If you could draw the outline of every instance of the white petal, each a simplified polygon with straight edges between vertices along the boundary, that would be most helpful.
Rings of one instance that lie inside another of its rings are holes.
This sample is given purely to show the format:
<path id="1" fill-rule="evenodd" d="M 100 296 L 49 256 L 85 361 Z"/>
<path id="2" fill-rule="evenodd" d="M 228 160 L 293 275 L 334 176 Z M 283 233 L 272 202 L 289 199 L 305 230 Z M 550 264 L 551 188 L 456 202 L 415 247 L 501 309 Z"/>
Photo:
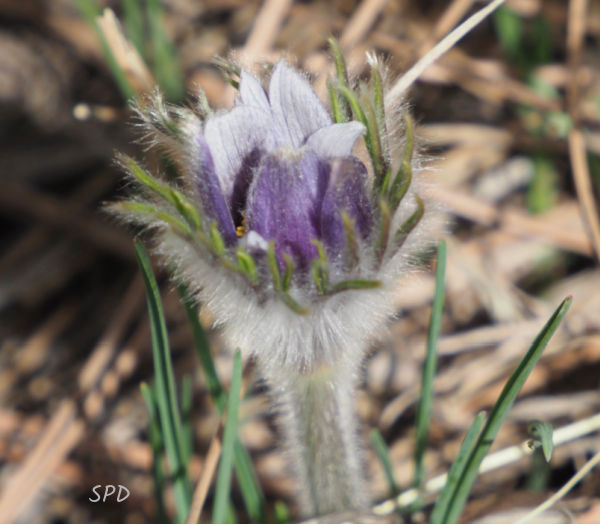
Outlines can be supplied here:
<path id="1" fill-rule="evenodd" d="M 267 241 L 260 234 L 255 231 L 251 230 L 245 235 L 241 238 L 239 242 L 240 246 L 251 252 L 267 252 L 269 245 Z"/>
<path id="2" fill-rule="evenodd" d="M 262 109 L 264 111 L 270 111 L 269 101 L 266 94 L 259 81 L 250 73 L 244 70 L 241 73 L 239 91 L 243 105 L 251 106 Z"/>
<path id="3" fill-rule="evenodd" d="M 273 126 L 271 114 L 256 108 L 243 105 L 234 108 L 227 113 L 210 118 L 206 123 L 204 129 L 204 135 L 214 161 L 215 171 L 220 182 L 223 193 L 228 200 L 231 196 L 235 179 L 245 158 L 257 148 L 270 149 L 273 145 L 273 140 L 271 132 Z"/>
<path id="4" fill-rule="evenodd" d="M 325 108 L 322 104 L 308 81 L 284 61 L 280 61 L 273 70 L 269 88 L 269 99 L 276 123 L 286 128 L 289 134 L 290 144 L 294 147 L 300 147 L 310 135 L 320 128 L 331 125 L 331 120 Z"/>
<path id="5" fill-rule="evenodd" d="M 338 123 L 319 129 L 311 135 L 306 142 L 306 147 L 311 149 L 324 158 L 345 157 L 350 155 L 355 142 L 359 137 L 365 133 L 366 129 L 362 123 L 354 121 L 352 122 Z"/>

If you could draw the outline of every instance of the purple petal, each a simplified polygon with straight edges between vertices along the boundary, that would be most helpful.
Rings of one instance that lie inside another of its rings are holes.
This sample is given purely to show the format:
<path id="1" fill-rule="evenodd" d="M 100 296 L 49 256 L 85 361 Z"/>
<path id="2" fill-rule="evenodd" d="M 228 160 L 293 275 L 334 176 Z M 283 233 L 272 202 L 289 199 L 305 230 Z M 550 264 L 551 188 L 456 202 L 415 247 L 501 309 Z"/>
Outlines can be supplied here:
<path id="1" fill-rule="evenodd" d="M 193 174 L 202 207 L 208 218 L 216 220 L 219 230 L 228 246 L 235 244 L 237 240 L 234 223 L 232 219 L 231 213 L 224 196 L 217 176 L 216 175 L 212 156 L 204 137 L 199 133 L 196 140 L 196 154 L 191 165 L 189 167 Z"/>
<path id="2" fill-rule="evenodd" d="M 320 156 L 326 158 L 345 157 L 350 155 L 355 142 L 359 137 L 365 133 L 366 129 L 362 123 L 355 121 L 344 123 L 338 123 L 319 129 L 311 135 L 306 142 L 307 147 L 313 150 Z"/>
<path id="3" fill-rule="evenodd" d="M 331 169 L 330 182 L 322 204 L 320 221 L 321 236 L 329 252 L 334 255 L 339 254 L 345 245 L 345 231 L 342 219 L 342 211 L 346 212 L 354 220 L 356 229 L 359 235 L 364 239 L 370 234 L 373 221 L 372 207 L 367 194 L 367 171 L 365 166 L 355 157 L 350 156 L 336 159 L 331 162 Z"/>
<path id="4" fill-rule="evenodd" d="M 268 150 L 274 145 L 271 134 L 272 121 L 269 113 L 256 108 L 244 106 L 237 106 L 227 113 L 209 119 L 205 124 L 204 135 L 214 161 L 215 172 L 220 182 L 223 193 L 229 201 L 231 197 L 236 179 L 246 159 L 250 155 L 258 148 L 264 148 Z"/>
<path id="5" fill-rule="evenodd" d="M 331 119 L 308 81 L 292 68 L 284 61 L 280 61 L 274 68 L 270 82 L 269 91 L 269 98 L 277 128 L 288 135 L 284 139 L 289 138 L 289 145 L 300 147 L 310 135 L 319 129 L 331 125 Z"/>
<path id="6" fill-rule="evenodd" d="M 242 104 L 248 106 L 258 108 L 266 112 L 270 112 L 270 105 L 266 93 L 258 80 L 250 73 L 244 70 L 242 70 L 240 78 L 239 94 L 240 94 Z"/>
<path id="7" fill-rule="evenodd" d="M 285 251 L 292 256 L 299 267 L 306 269 L 311 261 L 317 256 L 317 251 L 311 240 L 319 238 L 319 212 L 329 177 L 329 166 L 316 155 L 310 152 L 300 156 L 279 153 L 267 156 L 262 160 L 249 192 L 246 216 L 246 224 L 249 231 L 254 231 L 267 241 L 275 240 L 275 248 L 280 264 L 284 263 L 282 256 Z"/>

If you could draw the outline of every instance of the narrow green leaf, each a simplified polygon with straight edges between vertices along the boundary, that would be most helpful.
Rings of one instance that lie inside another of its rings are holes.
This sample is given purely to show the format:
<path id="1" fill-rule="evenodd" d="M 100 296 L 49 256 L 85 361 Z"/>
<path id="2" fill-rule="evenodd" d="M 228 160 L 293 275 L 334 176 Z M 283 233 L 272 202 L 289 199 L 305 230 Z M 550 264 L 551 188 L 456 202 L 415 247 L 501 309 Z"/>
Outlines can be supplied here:
<path id="1" fill-rule="evenodd" d="M 429 519 L 429 524 L 443 524 L 446 522 L 441 520 L 446 513 L 448 507 L 459 480 L 463 473 L 464 469 L 476 443 L 477 439 L 485 420 L 485 413 L 479 412 L 469 429 L 453 462 L 448 473 L 446 482 L 436 501 L 435 505 Z"/>
<path id="2" fill-rule="evenodd" d="M 344 57 L 338 42 L 336 38 L 330 37 L 328 41 L 334 60 L 336 71 L 336 80 L 338 85 L 350 88 L 347 69 Z M 332 110 L 337 105 L 337 112 L 334 110 L 335 121 L 339 123 L 349 121 L 351 111 L 347 101 L 336 92 L 334 91 L 330 93 L 330 97 L 335 98 L 336 102 L 332 104 Z"/>
<path id="3" fill-rule="evenodd" d="M 375 111 L 369 100 L 364 102 L 365 111 L 365 115 L 367 119 L 367 134 L 370 144 L 372 152 L 372 158 L 373 168 L 376 178 L 376 185 L 379 186 L 381 185 L 388 167 L 383 155 L 380 130 Z"/>
<path id="4" fill-rule="evenodd" d="M 181 215 L 182 217 L 193 230 L 201 230 L 201 222 L 197 210 L 194 205 L 187 200 L 183 194 L 167 185 L 159 181 L 148 173 L 132 158 L 126 155 L 119 155 L 118 157 L 131 174 L 143 185 L 172 204 Z"/>
<path id="5" fill-rule="evenodd" d="M 276 291 L 281 292 L 282 290 L 282 283 L 277 258 L 275 252 L 274 240 L 271 240 L 269 244 L 267 252 L 267 256 L 268 266 L 272 276 L 274 286 Z"/>
<path id="6" fill-rule="evenodd" d="M 182 67 L 178 57 L 177 51 L 170 38 L 166 30 L 164 9 L 160 0 L 147 0 L 147 14 L 149 25 L 149 34 L 151 43 L 154 74 L 159 84 L 165 93 L 168 100 L 172 102 L 181 102 L 185 94 L 185 82 Z"/>
<path id="7" fill-rule="evenodd" d="M 381 262 L 386 250 L 390 233 L 391 219 L 391 215 L 388 202 L 384 197 L 378 197 L 379 211 L 379 232 L 376 244 L 376 252 L 378 256 L 378 260 Z"/>
<path id="8" fill-rule="evenodd" d="M 140 385 L 140 390 L 148 411 L 149 420 L 148 429 L 149 441 L 153 456 L 152 469 L 152 473 L 154 484 L 155 499 L 157 504 L 157 510 L 156 521 L 160 523 L 167 523 L 167 514 L 164 502 L 165 484 L 165 477 L 163 469 L 164 443 L 161 433 L 157 407 L 154 394 L 152 390 L 145 382 Z"/>
<path id="9" fill-rule="evenodd" d="M 396 233 L 394 239 L 397 246 L 401 246 L 405 239 L 419 222 L 422 217 L 424 213 L 424 203 L 422 199 L 417 195 L 415 195 L 415 199 L 417 203 L 417 209 L 413 213 L 401 226 Z"/>
<path id="10" fill-rule="evenodd" d="M 480 435 L 454 491 L 452 496 L 452 500 L 442 520 L 443 524 L 455 524 L 458 520 L 479 470 L 479 466 L 492 444 L 507 414 L 526 380 L 541 356 L 548 342 L 560 324 L 571 304 L 572 298 L 568 297 L 559 306 L 538 335 L 505 386 L 491 412 L 487 422 Z"/>
<path id="11" fill-rule="evenodd" d="M 161 430 L 164 440 L 165 449 L 173 479 L 176 511 L 176 522 L 184 522 L 189 511 L 191 500 L 191 489 L 187 471 L 187 466 L 182 427 L 178 406 L 167 331 L 158 286 L 154 276 L 148 256 L 141 242 L 137 239 L 134 244 L 137 258 L 146 288 L 146 292 L 150 321 L 155 379 L 156 402 L 158 409 Z"/>
<path id="12" fill-rule="evenodd" d="M 186 454 L 186 462 L 189 463 L 193 453 L 193 439 L 192 412 L 192 403 L 193 393 L 192 380 L 190 375 L 186 375 L 182 378 L 181 387 L 181 404 L 182 426 L 182 431 L 184 443 L 184 447 Z"/>
<path id="13" fill-rule="evenodd" d="M 292 524 L 293 522 L 291 515 L 288 508 L 284 502 L 277 500 L 274 505 L 274 509 L 275 523 L 278 524 Z"/>
<path id="14" fill-rule="evenodd" d="M 290 255 L 286 253 L 284 253 L 285 270 L 282 285 L 283 291 L 287 292 L 290 287 L 293 274 L 294 264 L 292 259 Z"/>
<path id="15" fill-rule="evenodd" d="M 192 329 L 194 344 L 204 374 L 208 389 L 219 414 L 224 415 L 226 404 L 226 393 L 222 386 L 216 370 L 205 331 L 200 323 L 197 309 L 194 304 L 188 289 L 180 282 L 177 286 L 187 318 Z M 234 446 L 236 474 L 248 514 L 253 522 L 261 523 L 265 522 L 264 511 L 264 497 L 247 451 L 238 439 Z"/>
<path id="16" fill-rule="evenodd" d="M 417 409 L 416 422 L 416 441 L 414 458 L 415 464 L 415 472 L 413 486 L 417 489 L 421 489 L 424 481 L 424 460 L 426 448 L 434 394 L 433 385 L 437 364 L 437 343 L 441 327 L 442 316 L 445 294 L 446 241 L 441 241 L 438 248 L 435 291 L 428 333 L 426 355 L 422 370 L 421 393 Z"/>
<path id="17" fill-rule="evenodd" d="M 132 43 L 140 55 L 147 62 L 148 55 L 145 42 L 146 40 L 144 16 L 141 7 L 142 3 L 138 0 L 123 0 L 122 6 L 123 8 L 123 18 L 125 30 L 128 38 Z"/>
<path id="18" fill-rule="evenodd" d="M 258 285 L 259 280 L 257 267 L 255 262 L 252 256 L 240 247 L 236 251 L 239 266 L 242 272 L 247 275 L 250 280 L 251 284 L 254 286 Z"/>
<path id="19" fill-rule="evenodd" d="M 239 80 L 241 73 L 241 69 L 236 65 L 228 60 L 221 57 L 214 57 L 212 61 L 221 71 L 224 74 L 225 78 L 236 90 L 239 89 Z"/>
<path id="20" fill-rule="evenodd" d="M 118 63 L 98 22 L 96 17 L 100 16 L 102 8 L 99 3 L 94 0 L 74 0 L 75 4 L 85 20 L 94 29 L 102 50 L 103 55 L 110 70 L 124 99 L 128 100 L 134 97 L 136 93 L 134 89 L 131 85 L 125 73 Z"/>
<path id="21" fill-rule="evenodd" d="M 553 451 L 553 428 L 551 424 L 547 422 L 538 420 L 534 420 L 529 425 L 529 434 L 541 444 L 544 457 L 546 462 L 550 462 Z"/>
<path id="22" fill-rule="evenodd" d="M 368 119 L 364 110 L 353 91 L 346 86 L 340 85 L 338 90 L 342 96 L 348 103 L 355 118 L 366 126 L 366 133 L 364 137 L 366 147 L 370 157 L 376 177 L 377 182 L 376 187 L 380 187 L 384 172 L 381 162 L 381 150 L 375 122 L 373 110 L 369 102 L 367 105 L 370 117 Z"/>
<path id="23" fill-rule="evenodd" d="M 318 258 L 312 262 L 312 273 L 315 284 L 320 294 L 327 294 L 329 283 L 328 261 L 323 244 L 314 238 L 311 242 L 316 246 L 318 253 Z"/>
<path id="24" fill-rule="evenodd" d="M 370 440 L 373 447 L 384 470 L 384 471 L 388 485 L 389 493 L 389 497 L 394 497 L 399 491 L 397 482 L 396 481 L 393 469 L 387 446 L 381 434 L 376 428 L 370 431 Z"/>
<path id="25" fill-rule="evenodd" d="M 329 291 L 331 293 L 335 292 L 339 292 L 347 290 L 358 289 L 373 289 L 381 287 L 382 283 L 378 280 L 372 280 L 356 279 L 354 280 L 349 280 L 340 282 L 331 287 Z"/>
<path id="26" fill-rule="evenodd" d="M 169 225 L 178 233 L 185 236 L 192 236 L 193 234 L 190 228 L 185 224 L 175 217 L 151 205 L 139 202 L 131 201 L 127 201 L 123 202 L 118 202 L 109 206 L 116 211 L 123 210 L 135 213 L 141 216 L 148 215 Z"/>
<path id="27" fill-rule="evenodd" d="M 346 256 L 346 265 L 349 270 L 353 268 L 359 263 L 359 245 L 356 232 L 355 221 L 345 210 L 342 210 L 341 217 L 345 232 Z"/>
<path id="28" fill-rule="evenodd" d="M 331 109 L 334 119 L 334 123 L 343 123 L 347 120 L 342 111 L 341 99 L 337 91 L 328 78 L 326 83 L 328 91 L 330 101 Z"/>
<path id="29" fill-rule="evenodd" d="M 210 228 L 210 236 L 211 246 L 213 251 L 216 255 L 221 256 L 225 253 L 225 244 L 221 235 L 218 229 L 218 226 L 216 222 L 212 222 Z"/>
<path id="30" fill-rule="evenodd" d="M 212 524 L 225 524 L 226 521 L 232 475 L 232 468 L 234 456 L 234 445 L 237 433 L 238 411 L 242 380 L 242 365 L 241 354 L 238 349 L 234 356 L 233 370 L 231 384 L 227 402 L 227 413 L 224 430 L 221 455 L 216 482 L 212 519 Z"/>
<path id="31" fill-rule="evenodd" d="M 412 180 L 412 159 L 414 151 L 414 121 L 410 115 L 406 114 L 404 118 L 405 122 L 405 142 L 403 156 L 401 164 L 392 183 L 389 193 L 390 204 L 393 210 L 398 206 L 407 192 Z M 387 190 L 387 185 L 385 181 L 381 192 L 385 194 Z M 388 180 L 387 175 L 385 180 Z"/>
<path id="32" fill-rule="evenodd" d="M 376 61 L 371 64 L 371 83 L 373 91 L 373 105 L 374 109 L 380 136 L 385 136 L 386 134 L 384 104 L 383 83 L 380 70 Z"/>

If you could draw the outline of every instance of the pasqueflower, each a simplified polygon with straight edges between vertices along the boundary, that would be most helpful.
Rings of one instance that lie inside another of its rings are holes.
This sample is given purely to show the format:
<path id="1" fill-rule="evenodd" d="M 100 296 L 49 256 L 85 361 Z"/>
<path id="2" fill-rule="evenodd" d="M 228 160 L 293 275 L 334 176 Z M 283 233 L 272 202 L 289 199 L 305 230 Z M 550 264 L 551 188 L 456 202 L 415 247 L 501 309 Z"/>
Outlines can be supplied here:
<path id="1" fill-rule="evenodd" d="M 300 503 L 304 515 L 363 509 L 368 500 L 363 478 L 352 399 L 359 369 L 369 341 L 393 311 L 390 296 L 397 277 L 405 270 L 422 235 L 424 203 L 414 191 L 412 122 L 400 112 L 384 111 L 382 80 L 379 64 L 372 60 L 371 85 L 351 89 L 342 59 L 337 55 L 337 79 L 329 85 L 333 120 L 305 77 L 282 60 L 273 67 L 266 90 L 259 79 L 242 69 L 232 81 L 239 90 L 233 109 L 213 114 L 204 103 L 197 111 L 166 106 L 159 95 L 139 103 L 138 112 L 154 144 L 168 153 L 180 176 L 175 180 L 152 176 L 131 159 L 124 156 L 121 161 L 141 189 L 129 200 L 113 206 L 121 215 L 156 231 L 157 251 L 168 260 L 177 278 L 183 279 L 223 329 L 227 343 L 255 356 L 280 412 L 281 425 L 291 463 L 300 484 Z"/>

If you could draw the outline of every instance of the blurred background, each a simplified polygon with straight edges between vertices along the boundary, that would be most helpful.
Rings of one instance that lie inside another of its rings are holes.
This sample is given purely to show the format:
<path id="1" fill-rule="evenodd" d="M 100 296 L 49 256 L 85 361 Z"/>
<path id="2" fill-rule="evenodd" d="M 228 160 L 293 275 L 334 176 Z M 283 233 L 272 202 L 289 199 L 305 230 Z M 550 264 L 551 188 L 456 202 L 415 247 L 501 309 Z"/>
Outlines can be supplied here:
<path id="1" fill-rule="evenodd" d="M 483 4 L 468 0 L 305 0 L 146 0 L 93 2 L 89 0 L 0 0 L 0 522 L 64 523 L 151 522 L 156 513 L 148 419 L 139 384 L 153 377 L 146 304 L 130 235 L 102 211 L 102 204 L 124 193 L 123 175 L 113 163 L 117 149 L 141 158 L 143 151 L 126 99 L 159 83 L 169 101 L 182 102 L 200 85 L 214 108 L 231 104 L 231 92 L 212 58 L 232 55 L 247 63 L 276 60 L 283 56 L 311 74 L 316 88 L 325 101 L 324 78 L 333 71 L 326 39 L 338 37 L 353 76 L 368 76 L 365 53 L 374 50 L 388 64 L 390 85 L 453 27 Z M 448 253 L 447 287 L 433 417 L 426 465 L 428 478 L 447 470 L 476 412 L 491 407 L 508 376 L 548 317 L 566 295 L 573 295 L 573 306 L 526 385 L 492 451 L 524 442 L 531 419 L 542 419 L 557 428 L 590 419 L 600 411 L 600 286 L 597 196 L 600 185 L 600 2 L 549 0 L 512 0 L 474 30 L 420 77 L 405 99 L 415 118 L 431 193 L 446 213 Z M 422 272 L 408 276 L 398 285 L 397 316 L 370 353 L 357 403 L 364 432 L 372 498 L 380 502 L 390 495 L 384 471 L 366 437 L 376 427 L 388 446 L 398 489 L 411 486 L 415 410 L 433 290 L 430 264 L 424 260 Z M 480 477 L 463 521 L 515 522 L 514 510 L 538 504 L 564 484 L 600 447 L 600 435 L 592 429 L 557 447 L 549 466 L 534 453 Z M 192 347 L 192 335 L 174 287 L 157 266 L 169 328 L 176 377 L 191 384 L 194 451 L 189 473 L 196 482 L 204 468 L 208 447 L 220 423 Z M 249 451 L 270 509 L 278 500 L 288 504 L 293 519 L 293 484 L 280 451 L 264 387 L 254 376 L 250 362 L 245 371 L 246 396 L 240 407 L 241 438 Z M 542 522 L 600 523 L 600 472 L 592 471 Z M 94 485 L 125 485 L 132 494 L 124 502 L 91 503 Z M 226 386 L 231 373 L 231 353 L 211 331 L 211 346 L 219 375 Z M 241 523 L 247 521 L 235 481 L 232 498 Z M 120 77 L 105 56 L 110 43 L 115 61 L 129 66 Z M 111 7 L 123 26 L 107 15 L 100 26 L 95 18 L 102 7 Z M 119 38 L 124 33 L 137 49 L 138 62 Z M 210 520 L 210 491 L 202 521 Z M 211 326 L 209 311 L 201 313 L 205 327 Z"/>

